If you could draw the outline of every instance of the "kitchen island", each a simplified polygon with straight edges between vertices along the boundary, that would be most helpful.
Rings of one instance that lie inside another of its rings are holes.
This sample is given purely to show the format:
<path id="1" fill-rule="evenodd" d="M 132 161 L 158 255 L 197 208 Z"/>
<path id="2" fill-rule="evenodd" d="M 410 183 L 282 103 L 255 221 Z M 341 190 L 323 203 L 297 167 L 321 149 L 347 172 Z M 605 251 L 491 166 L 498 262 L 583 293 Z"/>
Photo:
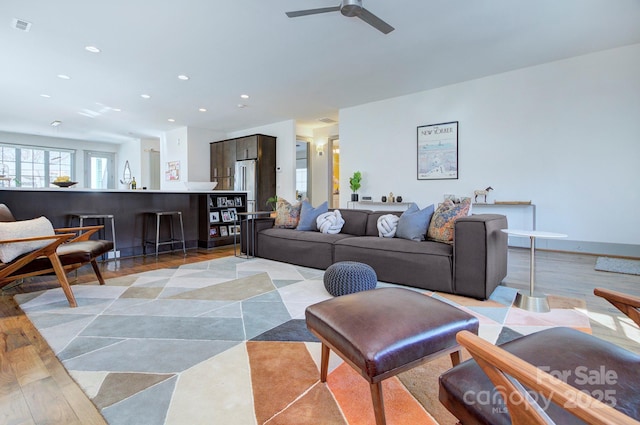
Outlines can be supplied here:
<path id="1" fill-rule="evenodd" d="M 0 202 L 8 206 L 17 220 L 22 220 L 45 216 L 57 227 L 78 226 L 78 221 L 73 219 L 74 215 L 97 214 L 113 214 L 116 228 L 116 244 L 120 258 L 141 255 L 143 251 L 143 234 L 145 222 L 144 217 L 146 212 L 165 211 L 181 211 L 183 216 L 186 248 L 194 248 L 201 246 L 209 247 L 202 242 L 203 229 L 209 229 L 209 209 L 212 196 L 234 199 L 239 196 L 246 200 L 246 192 L 228 191 L 185 191 L 157 190 L 95 190 L 70 187 L 72 188 L 8 188 L 0 189 Z M 168 239 L 168 226 L 163 225 L 161 237 Z M 110 238 L 109 223 L 105 223 L 107 228 L 105 238 Z M 149 230 L 154 235 L 154 229 Z M 179 243 L 175 248 L 181 248 Z M 89 225 L 94 223 L 84 222 Z"/>

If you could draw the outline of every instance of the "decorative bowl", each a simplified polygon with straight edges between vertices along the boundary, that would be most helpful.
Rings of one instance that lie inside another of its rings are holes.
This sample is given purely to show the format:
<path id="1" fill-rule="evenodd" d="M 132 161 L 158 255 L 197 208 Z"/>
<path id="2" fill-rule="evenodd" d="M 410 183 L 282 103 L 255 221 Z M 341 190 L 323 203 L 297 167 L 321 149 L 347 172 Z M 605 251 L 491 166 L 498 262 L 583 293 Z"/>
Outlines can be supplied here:
<path id="1" fill-rule="evenodd" d="M 63 181 L 61 182 L 53 182 L 51 183 L 59 187 L 67 188 L 77 184 L 79 182 Z"/>
<path id="2" fill-rule="evenodd" d="M 194 191 L 209 191 L 214 190 L 218 183 L 219 182 L 185 182 L 185 187 L 186 185 L 187 190 Z"/>

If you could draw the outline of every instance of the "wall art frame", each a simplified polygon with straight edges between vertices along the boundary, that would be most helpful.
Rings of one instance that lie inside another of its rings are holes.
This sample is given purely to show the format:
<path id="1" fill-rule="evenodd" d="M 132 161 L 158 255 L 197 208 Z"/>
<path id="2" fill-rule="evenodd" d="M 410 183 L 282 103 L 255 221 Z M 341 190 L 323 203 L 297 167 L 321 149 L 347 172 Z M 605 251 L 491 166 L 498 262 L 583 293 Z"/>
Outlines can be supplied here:
<path id="1" fill-rule="evenodd" d="M 452 121 L 443 123 L 419 126 L 417 128 L 417 180 L 423 180 L 458 179 L 459 175 L 458 160 L 458 121 Z"/>

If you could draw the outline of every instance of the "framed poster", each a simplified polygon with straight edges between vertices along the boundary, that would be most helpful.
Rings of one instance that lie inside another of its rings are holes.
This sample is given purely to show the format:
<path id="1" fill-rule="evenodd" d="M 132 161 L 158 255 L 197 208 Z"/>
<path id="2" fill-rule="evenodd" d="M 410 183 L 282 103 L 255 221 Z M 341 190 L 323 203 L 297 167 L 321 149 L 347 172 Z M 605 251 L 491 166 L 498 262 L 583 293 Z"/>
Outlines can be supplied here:
<path id="1" fill-rule="evenodd" d="M 217 226 L 211 226 L 210 229 L 210 237 L 218 237 L 220 236 L 219 227 Z"/>
<path id="2" fill-rule="evenodd" d="M 219 211 L 212 211 L 214 212 L 210 212 L 210 222 L 212 223 L 219 222 L 220 220 L 220 215 Z"/>
<path id="3" fill-rule="evenodd" d="M 228 231 L 227 226 L 220 226 L 219 231 L 220 229 L 220 236 L 223 237 L 227 237 L 228 235 Z"/>
<path id="4" fill-rule="evenodd" d="M 452 179 L 458 179 L 458 121 L 422 126 L 417 127 L 417 180 L 423 180 Z"/>
<path id="5" fill-rule="evenodd" d="M 179 181 L 180 179 L 180 161 L 170 161 L 168 162 L 167 163 L 167 169 L 165 172 L 165 177 L 167 181 Z"/>

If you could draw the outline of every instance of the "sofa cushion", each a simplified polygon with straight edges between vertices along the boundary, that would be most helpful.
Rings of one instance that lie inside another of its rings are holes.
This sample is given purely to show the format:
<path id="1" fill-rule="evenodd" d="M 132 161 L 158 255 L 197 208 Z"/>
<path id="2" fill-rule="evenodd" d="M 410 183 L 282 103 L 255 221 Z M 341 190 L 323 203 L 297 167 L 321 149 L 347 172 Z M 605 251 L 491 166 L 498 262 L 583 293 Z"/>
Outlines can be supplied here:
<path id="1" fill-rule="evenodd" d="M 400 217 L 403 211 L 370 211 L 367 217 L 367 221 L 365 229 L 365 234 L 363 235 L 370 236 L 379 236 L 379 232 L 377 226 L 377 222 L 380 217 L 384 215 L 392 214 Z"/>
<path id="2" fill-rule="evenodd" d="M 378 250 L 382 252 L 392 252 L 418 254 L 436 255 L 450 257 L 453 255 L 453 249 L 451 245 L 437 242 L 426 241 L 422 243 L 413 243 L 413 241 L 399 238 L 384 238 L 365 236 L 367 237 L 349 237 L 335 241 L 336 245 L 347 246 Z"/>
<path id="3" fill-rule="evenodd" d="M 257 253 L 259 257 L 310 267 L 325 269 L 333 263 L 333 243 L 338 240 L 351 237 L 350 235 L 342 234 L 325 234 L 318 232 L 303 232 L 292 229 L 267 228 L 260 231 L 257 235 Z"/>
<path id="4" fill-rule="evenodd" d="M 0 240 L 6 240 L 26 238 L 30 237 L 51 236 L 55 234 L 52 224 L 46 217 L 40 217 L 35 219 L 10 222 L 0 222 Z M 54 241 L 51 238 L 46 240 L 27 242 L 21 242 L 5 244 L 0 244 L 0 261 L 4 263 L 9 263 L 21 255 L 44 247 Z"/>
<path id="5" fill-rule="evenodd" d="M 453 249 L 452 245 L 436 242 L 419 242 L 397 238 L 381 238 L 377 236 L 365 236 L 363 237 L 350 237 L 336 241 L 334 245 L 334 261 L 358 261 L 369 265 L 374 268 L 380 281 L 395 283 L 442 292 L 453 293 Z"/>
<path id="6" fill-rule="evenodd" d="M 301 205 L 300 218 L 296 229 L 302 231 L 317 231 L 318 229 L 316 221 L 318 216 L 328 211 L 328 202 L 326 201 L 317 207 L 315 209 L 308 200 L 303 200 Z"/>
<path id="7" fill-rule="evenodd" d="M 301 208 L 302 203 L 297 203 L 293 205 L 284 199 L 283 198 L 279 198 L 276 205 L 276 215 L 274 225 L 274 227 L 279 228 L 284 228 L 293 229 L 297 227 L 299 221 Z"/>
<path id="8" fill-rule="evenodd" d="M 345 223 L 340 233 L 345 233 L 356 236 L 362 236 L 366 234 L 368 218 L 371 211 L 367 210 L 345 209 L 341 209 L 340 211 Z M 374 233 L 377 237 L 377 229 Z"/>
<path id="9" fill-rule="evenodd" d="M 434 213 L 434 205 L 430 205 L 424 209 L 420 210 L 416 203 L 412 203 L 410 207 L 400 216 L 396 233 L 396 237 L 416 241 L 425 241 L 427 230 L 430 224 L 431 218 Z"/>
<path id="10" fill-rule="evenodd" d="M 441 203 L 433 214 L 428 228 L 427 239 L 440 242 L 453 243 L 454 235 L 454 224 L 457 219 L 468 215 L 470 210 L 471 205 L 470 198 L 466 198 L 461 202 L 456 204 L 452 201 L 448 199 Z"/>

